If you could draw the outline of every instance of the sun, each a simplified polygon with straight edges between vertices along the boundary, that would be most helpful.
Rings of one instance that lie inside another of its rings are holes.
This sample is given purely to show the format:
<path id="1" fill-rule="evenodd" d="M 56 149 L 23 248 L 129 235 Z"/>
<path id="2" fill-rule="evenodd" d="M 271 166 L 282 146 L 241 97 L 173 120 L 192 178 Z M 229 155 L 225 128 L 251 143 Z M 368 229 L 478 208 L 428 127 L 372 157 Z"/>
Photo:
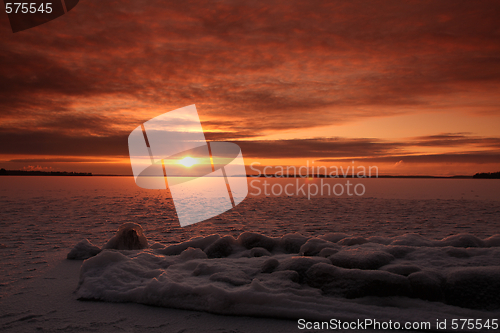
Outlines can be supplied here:
<path id="1" fill-rule="evenodd" d="M 186 157 L 178 161 L 178 163 L 186 167 L 190 167 L 197 163 L 197 160 L 189 156 L 186 156 Z"/>

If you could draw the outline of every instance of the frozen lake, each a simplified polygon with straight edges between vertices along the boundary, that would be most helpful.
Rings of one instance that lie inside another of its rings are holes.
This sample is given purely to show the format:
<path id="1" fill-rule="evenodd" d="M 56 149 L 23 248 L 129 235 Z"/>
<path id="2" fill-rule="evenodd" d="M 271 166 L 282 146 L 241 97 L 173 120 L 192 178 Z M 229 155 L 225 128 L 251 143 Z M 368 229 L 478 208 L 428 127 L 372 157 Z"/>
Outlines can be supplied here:
<path id="1" fill-rule="evenodd" d="M 0 279 L 0 295 L 9 294 L 22 281 L 29 280 L 43 272 L 56 258 L 62 258 L 80 240 L 86 238 L 101 247 L 124 222 L 135 222 L 141 224 L 148 239 L 165 244 L 182 242 L 194 237 L 215 234 L 237 236 L 243 232 L 253 232 L 275 237 L 297 232 L 309 237 L 334 232 L 339 232 L 357 236 L 377 236 L 392 237 L 414 232 L 430 239 L 439 239 L 466 232 L 482 239 L 500 233 L 500 180 L 453 179 L 323 179 L 330 184 L 361 183 L 366 187 L 364 196 L 313 196 L 310 200 L 302 195 L 256 196 L 256 187 L 264 188 L 263 181 L 269 182 L 270 188 L 275 184 L 296 186 L 296 181 L 306 185 L 323 181 L 319 179 L 279 179 L 249 178 L 249 196 L 234 209 L 212 219 L 184 228 L 179 227 L 171 199 L 168 191 L 142 189 L 136 186 L 132 177 L 18 177 L 0 177 L 0 249 L 2 253 Z"/>

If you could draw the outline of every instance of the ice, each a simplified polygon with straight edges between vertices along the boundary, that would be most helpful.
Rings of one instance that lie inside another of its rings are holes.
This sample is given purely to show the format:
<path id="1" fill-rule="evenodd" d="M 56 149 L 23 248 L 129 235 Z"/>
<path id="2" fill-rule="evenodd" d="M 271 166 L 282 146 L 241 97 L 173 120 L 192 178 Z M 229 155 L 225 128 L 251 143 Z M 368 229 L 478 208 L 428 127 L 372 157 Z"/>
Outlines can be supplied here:
<path id="1" fill-rule="evenodd" d="M 143 249 L 148 247 L 148 242 L 146 237 L 144 236 L 142 228 L 139 224 L 133 223 L 126 223 L 120 227 L 113 238 L 112 238 L 105 244 L 104 249 L 132 250 L 136 250 Z"/>
<path id="2" fill-rule="evenodd" d="M 252 280 L 248 275 L 241 271 L 237 271 L 239 272 L 221 272 L 215 273 L 210 276 L 210 281 L 214 281 L 225 282 L 234 286 L 241 286 L 246 284 L 250 284 Z"/>
<path id="3" fill-rule="evenodd" d="M 190 247 L 195 248 L 199 248 L 203 250 L 221 237 L 218 235 L 210 235 L 206 237 L 197 237 L 185 242 L 173 245 L 167 247 L 162 250 L 158 251 L 159 253 L 167 255 L 177 255 L 181 253 L 185 250 Z"/>
<path id="4" fill-rule="evenodd" d="M 395 246 L 391 245 L 385 247 L 386 252 L 392 255 L 396 258 L 403 258 L 409 254 L 417 249 L 417 247 L 407 246 Z"/>
<path id="5" fill-rule="evenodd" d="M 85 240 L 82 240 L 74 246 L 72 250 L 67 254 L 67 259 L 76 260 L 82 260 L 87 259 L 98 254 L 101 250 L 101 249 L 90 242 L 89 243 L 88 239 L 83 239 Z"/>
<path id="6" fill-rule="evenodd" d="M 239 244 L 243 246 L 248 249 L 256 247 L 260 247 L 265 249 L 271 252 L 278 243 L 273 239 L 264 235 L 259 234 L 255 233 L 246 232 L 239 235 L 237 240 Z"/>
<path id="7" fill-rule="evenodd" d="M 336 243 L 345 238 L 351 237 L 347 234 L 343 233 L 328 233 L 328 234 L 320 236 L 320 238 L 333 243 Z"/>
<path id="8" fill-rule="evenodd" d="M 307 242 L 308 238 L 303 236 L 303 235 L 296 233 L 292 234 L 287 234 L 280 238 L 278 242 L 279 246 L 283 249 L 285 253 L 299 253 L 302 245 Z"/>
<path id="9" fill-rule="evenodd" d="M 217 240 L 210 245 L 205 249 L 205 252 L 209 258 L 219 258 L 226 257 L 233 253 L 233 250 L 237 243 L 237 241 L 231 236 L 226 236 Z"/>
<path id="10" fill-rule="evenodd" d="M 273 258 L 270 259 L 265 261 L 262 266 L 261 272 L 264 273 L 271 273 L 279 266 L 279 262 L 277 259 Z"/>
<path id="11" fill-rule="evenodd" d="M 311 319 L 339 318 L 339 313 L 346 318 L 362 318 L 365 314 L 387 316 L 386 305 L 402 317 L 415 318 L 416 314 L 422 318 L 435 317 L 437 308 L 445 319 L 474 311 L 475 318 L 500 313 L 500 247 L 494 244 L 498 236 L 483 240 L 463 233 L 440 240 L 432 240 L 413 234 L 390 237 L 377 237 L 363 238 L 346 235 L 328 235 L 318 238 L 292 234 L 274 238 L 264 234 L 244 233 L 238 237 L 214 235 L 200 237 L 170 246 L 130 250 L 105 249 L 95 256 L 83 261 L 76 295 L 81 299 L 90 299 L 114 302 L 129 302 L 231 315 L 240 315 L 285 318 L 301 318 L 307 315 Z M 79 244 L 74 248 L 84 248 L 86 243 Z M 438 308 L 433 303 L 440 304 Z"/>
<path id="12" fill-rule="evenodd" d="M 329 257 L 333 265 L 346 268 L 355 268 L 367 270 L 374 270 L 386 265 L 395 260 L 395 257 L 386 252 L 375 249 L 358 247 L 356 248 L 346 248 L 335 254 Z"/>
<path id="13" fill-rule="evenodd" d="M 446 246 L 461 247 L 467 248 L 472 247 L 483 247 L 485 246 L 485 242 L 474 236 L 470 235 L 456 235 L 445 238 L 441 242 L 441 244 Z"/>
<path id="14" fill-rule="evenodd" d="M 421 271 L 421 268 L 415 265 L 407 264 L 400 265 L 396 264 L 394 264 L 396 265 L 391 264 L 384 266 L 379 269 L 383 270 L 396 274 L 407 276 L 413 273 Z"/>
<path id="15" fill-rule="evenodd" d="M 317 255 L 319 253 L 324 249 L 327 248 L 338 249 L 341 247 L 340 246 L 332 242 L 319 238 L 311 238 L 303 245 L 301 247 L 299 253 L 300 255 L 311 256 Z"/>
<path id="16" fill-rule="evenodd" d="M 459 268 L 449 272 L 444 290 L 447 303 L 462 307 L 491 310 L 500 308 L 500 266 L 494 267 L 475 267 Z M 497 264 L 499 258 L 497 257 Z"/>
<path id="17" fill-rule="evenodd" d="M 114 236 L 104 245 L 103 249 L 134 250 L 140 250 L 148 247 L 148 243 L 140 225 L 133 223 L 128 223 L 121 226 Z M 101 252 L 103 250 L 92 243 L 87 239 L 82 240 L 73 247 L 67 255 L 67 259 L 74 260 L 84 260 L 94 256 Z M 155 242 L 153 248 L 162 248 L 164 247 Z"/>
<path id="18" fill-rule="evenodd" d="M 358 298 L 368 296 L 411 296 L 411 287 L 408 279 L 402 276 L 384 271 L 372 270 L 346 269 L 323 264 L 319 264 L 310 268 L 307 274 L 307 280 L 310 285 L 314 287 L 319 288 L 327 295 L 331 295 L 349 298 Z"/>
<path id="19" fill-rule="evenodd" d="M 328 259 L 321 257 L 292 257 L 286 259 L 281 262 L 277 269 L 280 270 L 289 270 L 297 272 L 300 280 L 302 281 L 305 275 L 307 270 L 312 266 L 318 263 L 329 263 Z"/>
<path id="20" fill-rule="evenodd" d="M 420 246 L 427 247 L 435 245 L 435 241 L 426 239 L 426 238 L 418 234 L 411 233 L 409 234 L 405 234 L 394 238 L 391 244 L 394 245 Z"/>
<path id="21" fill-rule="evenodd" d="M 251 249 L 243 252 L 241 253 L 241 257 L 254 257 L 271 256 L 271 253 L 267 250 L 264 248 L 259 247 L 255 247 Z"/>
<path id="22" fill-rule="evenodd" d="M 356 236 L 358 237 L 348 237 L 344 238 L 338 242 L 338 244 L 345 245 L 349 246 L 358 245 L 364 244 L 369 242 L 368 240 L 363 237 Z"/>
<path id="23" fill-rule="evenodd" d="M 148 242 L 140 225 L 135 223 L 126 223 L 121 226 L 113 237 L 104 245 L 102 249 L 92 243 L 87 239 L 82 240 L 73 247 L 67 255 L 67 259 L 74 260 L 82 260 L 87 259 L 96 255 L 104 249 L 131 250 L 139 250 L 148 248 Z M 164 247 L 155 242 L 153 248 L 162 248 Z"/>
<path id="24" fill-rule="evenodd" d="M 328 248 L 323 248 L 318 254 L 318 256 L 323 257 L 329 257 L 338 252 L 338 250 L 334 248 L 326 247 Z"/>
<path id="25" fill-rule="evenodd" d="M 415 296 L 424 300 L 435 301 L 441 301 L 445 300 L 443 286 L 445 284 L 445 280 L 439 273 L 431 271 L 419 271 L 408 275 L 408 279 L 410 282 L 413 292 Z"/>
<path id="26" fill-rule="evenodd" d="M 201 250 L 202 249 L 189 247 L 180 254 L 180 258 L 186 261 L 188 261 L 194 259 L 206 259 L 207 257 L 207 255 Z"/>
<path id="27" fill-rule="evenodd" d="M 495 247 L 500 247 L 500 235 L 495 235 L 485 239 L 485 241 L 484 242 L 486 247 L 492 247 L 497 246 Z"/>

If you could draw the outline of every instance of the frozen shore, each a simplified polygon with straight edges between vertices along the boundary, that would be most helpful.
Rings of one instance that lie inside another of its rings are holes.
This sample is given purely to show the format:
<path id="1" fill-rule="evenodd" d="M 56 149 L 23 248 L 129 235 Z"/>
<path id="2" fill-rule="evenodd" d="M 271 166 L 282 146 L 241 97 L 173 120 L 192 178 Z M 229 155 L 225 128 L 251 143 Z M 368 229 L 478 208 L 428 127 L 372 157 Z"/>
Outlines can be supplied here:
<path id="1" fill-rule="evenodd" d="M 0 299 L 0 327 L 3 332 L 61 331 L 70 332 L 106 331 L 117 332 L 299 332 L 297 320 L 322 321 L 333 319 L 347 321 L 371 318 L 381 321 L 428 321 L 434 325 L 437 319 L 450 321 L 457 318 L 491 319 L 500 317 L 500 239 L 498 235 L 483 239 L 463 234 L 435 241 L 413 234 L 391 237 L 366 237 L 337 234 L 309 237 L 293 234 L 273 238 L 261 234 L 243 233 L 238 237 L 213 235 L 199 237 L 173 245 L 164 245 L 154 242 L 144 243 L 145 238 L 127 235 L 124 241 L 115 235 L 102 249 L 85 240 L 76 244 L 67 257 L 86 260 L 67 260 L 60 256 L 52 261 L 58 263 L 43 275 L 32 280 L 17 293 Z M 141 249 L 123 251 L 123 244 Z"/>
<path id="2" fill-rule="evenodd" d="M 83 263 L 75 296 L 82 300 L 99 300 L 118 303 L 129 302 L 181 309 L 202 311 L 216 314 L 290 319 L 327 320 L 334 318 L 347 321 L 370 318 L 401 321 L 424 320 L 434 322 L 438 319 L 471 318 L 497 318 L 500 313 L 500 234 L 483 240 L 467 234 L 451 236 L 441 240 L 431 240 L 415 234 L 410 234 L 394 237 L 357 237 L 344 234 L 328 234 L 318 237 L 305 237 L 299 234 L 291 234 L 274 238 L 254 233 L 242 233 L 239 237 L 211 235 L 168 246 L 156 243 L 143 250 L 120 250 L 106 249 Z M 69 256 L 75 257 L 76 252 L 85 257 L 86 250 L 96 251 L 87 241 L 78 244 Z"/>

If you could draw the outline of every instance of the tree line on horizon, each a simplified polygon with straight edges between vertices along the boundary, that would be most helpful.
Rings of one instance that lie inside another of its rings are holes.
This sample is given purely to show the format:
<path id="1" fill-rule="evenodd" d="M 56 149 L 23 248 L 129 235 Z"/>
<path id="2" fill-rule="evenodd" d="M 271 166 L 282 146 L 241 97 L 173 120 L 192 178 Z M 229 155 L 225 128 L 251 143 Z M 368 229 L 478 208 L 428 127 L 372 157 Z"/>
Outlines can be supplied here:
<path id="1" fill-rule="evenodd" d="M 92 173 L 77 172 L 55 171 L 51 171 L 29 170 L 7 170 L 1 167 L 0 171 L 0 175 L 38 175 L 59 176 L 92 176 Z"/>
<path id="2" fill-rule="evenodd" d="M 473 178 L 488 179 L 500 179 L 500 170 L 499 172 L 487 173 L 476 173 L 473 177 Z"/>
<path id="3" fill-rule="evenodd" d="M 56 171 L 27 170 L 7 170 L 1 167 L 0 171 L 0 175 L 47 175 L 60 176 L 58 175 L 65 176 L 92 176 L 92 173 L 78 172 Z M 483 179 L 500 179 L 500 171 L 496 172 L 476 173 L 472 178 Z"/>

